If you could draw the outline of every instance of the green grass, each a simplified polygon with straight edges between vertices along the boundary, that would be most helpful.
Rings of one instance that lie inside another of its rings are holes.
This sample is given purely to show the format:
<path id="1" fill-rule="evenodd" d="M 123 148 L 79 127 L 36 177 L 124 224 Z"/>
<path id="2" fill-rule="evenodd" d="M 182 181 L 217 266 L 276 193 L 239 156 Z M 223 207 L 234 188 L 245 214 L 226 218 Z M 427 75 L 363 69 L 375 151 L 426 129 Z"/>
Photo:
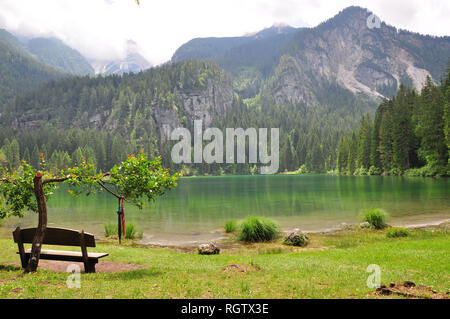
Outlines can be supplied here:
<path id="1" fill-rule="evenodd" d="M 394 227 L 396 228 L 391 228 L 386 231 L 386 236 L 390 238 L 394 238 L 407 237 L 412 233 L 406 228 L 398 227 L 400 228 Z"/>
<path id="2" fill-rule="evenodd" d="M 127 239 L 131 239 L 142 238 L 143 236 L 143 232 L 137 229 L 136 225 L 134 223 L 130 222 L 131 223 L 126 223 L 124 237 Z M 116 225 L 112 223 L 110 224 L 105 224 L 104 227 L 104 233 L 105 237 L 117 236 L 118 232 L 117 225 Z"/>
<path id="3" fill-rule="evenodd" d="M 324 235 L 310 234 L 310 244 L 307 248 L 287 247 L 282 245 L 282 239 L 267 243 L 244 244 L 235 249 L 222 249 L 221 255 L 203 256 L 194 253 L 183 253 L 166 249 L 152 249 L 101 243 L 89 251 L 106 252 L 110 254 L 105 260 L 143 265 L 145 269 L 116 273 L 81 274 L 81 289 L 69 289 L 66 284 L 68 274 L 51 272 L 38 269 L 37 273 L 24 275 L 18 267 L 10 266 L 10 262 L 18 264 L 17 247 L 11 238 L 0 240 L 0 298 L 188 298 L 372 298 L 373 289 L 367 287 L 366 282 L 369 275 L 366 271 L 368 264 L 380 265 L 382 285 L 392 282 L 410 280 L 419 285 L 427 285 L 440 292 L 447 292 L 450 287 L 450 255 L 447 250 L 450 245 L 450 232 L 412 230 L 410 236 L 393 240 L 386 237 L 386 231 L 366 230 L 355 230 L 342 233 Z M 248 272 L 225 272 L 224 267 L 233 263 L 252 266 Z"/>
<path id="4" fill-rule="evenodd" d="M 238 227 L 237 222 L 233 220 L 230 220 L 226 222 L 224 228 L 226 233 L 232 233 L 236 231 Z"/>
<path id="5" fill-rule="evenodd" d="M 274 240 L 280 237 L 281 233 L 279 225 L 273 221 L 269 219 L 261 217 L 254 216 L 250 216 L 243 221 L 240 225 L 239 229 L 238 238 L 239 241 L 248 242 L 266 242 Z"/>
<path id="6" fill-rule="evenodd" d="M 363 222 L 367 222 L 375 229 L 383 229 L 387 227 L 387 224 L 388 214 L 382 210 L 378 209 L 369 209 L 363 212 L 362 220 Z"/>
<path id="7" fill-rule="evenodd" d="M 118 228 L 117 230 L 117 225 L 113 224 L 105 224 L 104 227 L 104 233 L 105 237 L 109 237 L 117 234 Z"/>
<path id="8" fill-rule="evenodd" d="M 131 223 L 126 223 L 125 229 L 125 233 L 124 235 L 126 239 L 130 239 L 141 238 L 143 237 L 143 232 L 137 229 L 137 228 L 134 223 L 130 222 Z"/>

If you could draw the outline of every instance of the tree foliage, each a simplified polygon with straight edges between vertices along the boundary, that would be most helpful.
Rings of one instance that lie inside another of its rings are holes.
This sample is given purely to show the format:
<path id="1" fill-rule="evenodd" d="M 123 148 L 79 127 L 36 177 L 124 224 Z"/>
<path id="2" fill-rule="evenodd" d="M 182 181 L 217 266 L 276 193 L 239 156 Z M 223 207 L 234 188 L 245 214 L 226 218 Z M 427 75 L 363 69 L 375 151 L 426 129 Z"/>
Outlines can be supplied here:
<path id="1" fill-rule="evenodd" d="M 150 160 L 142 151 L 137 155 L 130 155 L 124 162 L 114 166 L 108 173 L 97 172 L 94 165 L 83 160 L 77 165 L 60 170 L 55 173 L 46 169 L 47 165 L 41 153 L 41 167 L 39 171 L 25 161 L 12 171 L 7 168 L 0 167 L 0 215 L 0 219 L 10 216 L 23 216 L 26 211 L 38 212 L 33 180 L 37 174 L 41 174 L 43 179 L 44 193 L 47 201 L 60 183 L 68 185 L 68 192 L 76 197 L 82 194 L 89 195 L 95 192 L 107 191 L 116 197 L 121 197 L 140 208 L 144 206 L 147 201 L 153 201 L 167 191 L 177 186 L 177 180 L 181 175 L 177 173 L 172 174 L 161 166 L 161 157 Z"/>

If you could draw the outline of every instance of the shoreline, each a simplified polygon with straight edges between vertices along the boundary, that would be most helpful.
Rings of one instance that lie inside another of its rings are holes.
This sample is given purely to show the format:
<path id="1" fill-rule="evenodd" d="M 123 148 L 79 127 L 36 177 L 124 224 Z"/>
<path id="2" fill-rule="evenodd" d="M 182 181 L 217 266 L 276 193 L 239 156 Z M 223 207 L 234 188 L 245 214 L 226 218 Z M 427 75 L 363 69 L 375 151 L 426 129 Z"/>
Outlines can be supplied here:
<path id="1" fill-rule="evenodd" d="M 210 232 L 219 233 L 221 236 L 213 239 L 214 240 L 194 241 L 181 245 L 173 242 L 165 244 L 158 242 L 142 242 L 142 240 L 135 242 L 135 245 L 145 248 L 154 249 L 169 249 L 184 252 L 189 252 L 196 248 L 201 244 L 213 242 L 219 245 L 229 246 L 233 246 L 233 244 L 242 245 L 240 242 L 230 242 L 230 235 L 225 233 L 223 230 L 214 230 Z M 446 219 L 441 219 L 424 223 L 416 223 L 402 224 L 396 223 L 388 225 L 391 227 L 402 227 L 410 229 L 420 229 L 433 230 L 450 228 L 450 218 Z M 357 229 L 360 223 L 346 224 L 348 223 L 342 223 L 334 227 L 323 230 L 309 231 L 304 232 L 308 234 L 320 234 L 318 235 L 336 234 Z M 296 228 L 285 228 L 281 230 L 284 233 L 288 233 L 294 230 Z M 101 238 L 100 241 L 103 242 L 105 238 Z M 109 243 L 109 240 L 105 241 Z"/>
<path id="2" fill-rule="evenodd" d="M 166 239 L 169 237 L 150 235 L 144 235 L 144 238 L 131 240 L 122 242 L 122 246 L 132 245 L 152 249 L 168 249 L 183 252 L 188 252 L 196 249 L 199 245 L 213 242 L 219 245 L 230 246 L 241 245 L 241 243 L 230 242 L 231 236 L 224 232 L 223 228 L 217 228 L 208 231 L 200 236 L 195 236 L 183 235 L 174 239 Z M 343 222 L 334 226 L 322 229 L 303 230 L 301 227 L 286 227 L 282 228 L 282 233 L 288 233 L 298 228 L 309 234 L 325 235 L 330 234 L 336 234 L 347 231 L 358 229 L 359 223 L 347 223 Z M 395 222 L 388 225 L 394 227 L 404 227 L 410 229 L 439 229 L 448 225 L 450 229 L 450 218 L 441 218 L 424 222 L 423 221 L 411 222 Z M 99 243 L 106 243 L 110 244 L 117 243 L 118 238 L 115 236 L 108 238 L 100 235 L 96 235 L 96 241 Z M 1 236 L 0 238 L 10 239 L 10 236 Z"/>

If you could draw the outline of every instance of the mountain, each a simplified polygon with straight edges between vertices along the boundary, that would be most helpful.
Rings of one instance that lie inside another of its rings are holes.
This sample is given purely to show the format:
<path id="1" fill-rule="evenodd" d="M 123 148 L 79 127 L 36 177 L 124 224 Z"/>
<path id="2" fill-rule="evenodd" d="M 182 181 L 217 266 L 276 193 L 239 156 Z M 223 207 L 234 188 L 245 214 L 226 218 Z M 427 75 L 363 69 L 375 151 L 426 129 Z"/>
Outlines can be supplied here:
<path id="1" fill-rule="evenodd" d="M 102 77 L 77 77 L 53 82 L 38 89 L 18 96 L 15 101 L 16 108 L 17 130 L 28 131 L 50 124 L 55 127 L 65 129 L 79 127 L 113 131 L 128 136 L 133 135 L 140 138 L 142 134 L 153 135 L 165 124 L 173 128 L 191 122 L 195 119 L 203 119 L 208 127 L 216 117 L 230 108 L 233 100 L 233 92 L 229 77 L 215 65 L 196 60 L 165 65 L 135 74 L 128 73 L 121 76 L 113 75 Z"/>
<path id="2" fill-rule="evenodd" d="M 209 60 L 226 55 L 227 51 L 253 41 L 256 40 L 260 40 L 284 34 L 289 34 L 293 33 L 298 29 L 285 25 L 276 25 L 253 34 L 239 37 L 233 37 L 217 38 L 213 37 L 209 38 L 196 38 L 189 41 L 176 50 L 171 60 L 174 62 L 182 61 L 192 59 L 198 59 Z"/>
<path id="3" fill-rule="evenodd" d="M 126 57 L 122 59 L 110 61 L 106 60 L 91 60 L 91 64 L 95 70 L 95 74 L 102 74 L 106 75 L 111 74 L 138 73 L 147 69 L 151 67 L 151 64 L 139 53 L 139 49 L 136 43 L 132 40 L 128 40 L 126 44 Z"/>
<path id="4" fill-rule="evenodd" d="M 336 84 L 354 94 L 377 100 L 394 95 L 402 82 L 419 90 L 429 75 L 438 83 L 450 55 L 450 37 L 432 37 L 397 29 L 384 23 L 378 28 L 369 28 L 367 22 L 371 12 L 359 7 L 349 7 L 327 21 L 314 28 L 295 29 L 290 27 L 270 28 L 251 36 L 234 38 L 213 38 L 195 39 L 180 47 L 172 57 L 172 61 L 186 60 L 192 58 L 200 58 L 217 63 L 233 75 L 236 89 L 245 97 L 255 96 L 264 84 L 276 97 L 278 103 L 295 103 L 302 102 L 313 105 L 323 102 L 320 97 L 326 94 L 327 87 Z"/>
<path id="5" fill-rule="evenodd" d="M 284 55 L 275 72 L 275 77 L 271 82 L 271 91 L 276 97 L 277 102 L 289 102 L 293 103 L 302 102 L 312 105 L 319 103 L 321 92 L 331 84 L 335 83 L 357 95 L 361 95 L 374 99 L 379 99 L 395 95 L 401 83 L 420 90 L 429 75 L 438 83 L 450 56 L 450 37 L 437 37 L 425 36 L 397 29 L 384 23 L 378 28 L 368 28 L 367 20 L 371 13 L 365 9 L 357 7 L 349 7 L 333 18 L 323 23 L 316 28 L 300 30 L 284 49 Z"/>
<path id="6" fill-rule="evenodd" d="M 37 87 L 49 81 L 67 76 L 67 74 L 56 69 L 48 66 L 40 62 L 32 55 L 28 52 L 27 48 L 12 35 L 4 30 L 0 30 L 0 107 L 13 99 L 15 95 Z"/>
<path id="7" fill-rule="evenodd" d="M 263 81 L 273 70 L 280 58 L 282 53 L 282 49 L 292 38 L 298 29 L 285 25 L 276 25 L 253 34 L 241 37 L 219 38 L 198 38 L 190 41 L 179 48 L 172 57 L 172 61 L 183 61 L 191 59 L 201 59 L 216 63 L 233 75 L 235 89 L 245 98 L 255 96 L 260 89 Z"/>
<path id="8" fill-rule="evenodd" d="M 20 41 L 13 35 L 4 29 L 0 29 L 0 42 L 13 48 L 20 51 L 27 51 L 26 45 L 25 45 Z"/>
<path id="9" fill-rule="evenodd" d="M 45 64 L 62 70 L 63 71 L 77 75 L 94 75 L 94 70 L 87 60 L 77 51 L 64 44 L 61 40 L 54 38 L 34 38 L 28 41 L 27 46 L 29 52 L 36 56 L 39 61 Z"/>

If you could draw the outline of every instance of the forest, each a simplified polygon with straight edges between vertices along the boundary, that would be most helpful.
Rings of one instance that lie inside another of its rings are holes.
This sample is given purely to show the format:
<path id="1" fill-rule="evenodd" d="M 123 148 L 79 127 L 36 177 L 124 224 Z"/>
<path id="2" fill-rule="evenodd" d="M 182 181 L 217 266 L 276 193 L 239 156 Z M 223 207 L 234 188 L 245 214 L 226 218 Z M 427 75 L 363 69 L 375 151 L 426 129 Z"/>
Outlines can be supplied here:
<path id="1" fill-rule="evenodd" d="M 131 154 L 144 150 L 150 156 L 162 156 L 164 166 L 174 169 L 183 169 L 190 175 L 254 174 L 260 170 L 257 164 L 175 164 L 169 159 L 172 143 L 162 140 L 149 106 L 174 110 L 181 124 L 190 126 L 180 105 L 180 91 L 204 89 L 209 79 L 225 84 L 230 83 L 230 76 L 212 64 L 193 60 L 187 62 L 172 63 L 137 74 L 91 78 L 87 77 L 76 77 L 54 81 L 40 88 L 18 96 L 3 109 L 2 121 L 4 125 L 0 130 L 0 162 L 10 169 L 15 169 L 22 159 L 37 167 L 43 157 L 51 168 L 57 170 L 80 162 L 83 158 L 95 165 L 98 170 L 105 171 Z M 239 128 L 280 128 L 280 172 L 315 173 L 327 173 L 353 175 L 399 175 L 442 176 L 448 175 L 449 142 L 450 67 L 439 86 L 429 78 L 421 93 L 402 85 L 393 99 L 383 101 L 374 114 L 372 105 L 363 101 L 337 85 L 331 84 L 327 87 L 317 106 L 277 104 L 272 95 L 270 83 L 255 98 L 244 99 L 235 93 L 232 106 L 228 111 L 216 116 L 212 125 L 222 130 L 228 127 Z M 89 120 L 94 113 L 110 114 L 106 119 L 106 125 L 110 129 L 90 127 Z M 12 123 L 17 114 L 26 119 L 32 117 L 35 128 L 18 130 Z"/>
<path id="2" fill-rule="evenodd" d="M 402 85 L 394 98 L 385 101 L 378 107 L 373 120 L 368 114 L 362 118 L 360 127 L 350 135 L 341 137 L 338 143 L 336 169 L 339 174 L 352 175 L 399 175 L 422 176 L 450 176 L 449 158 L 450 142 L 450 66 L 440 85 L 435 85 L 429 77 L 420 93 L 419 93 Z"/>

